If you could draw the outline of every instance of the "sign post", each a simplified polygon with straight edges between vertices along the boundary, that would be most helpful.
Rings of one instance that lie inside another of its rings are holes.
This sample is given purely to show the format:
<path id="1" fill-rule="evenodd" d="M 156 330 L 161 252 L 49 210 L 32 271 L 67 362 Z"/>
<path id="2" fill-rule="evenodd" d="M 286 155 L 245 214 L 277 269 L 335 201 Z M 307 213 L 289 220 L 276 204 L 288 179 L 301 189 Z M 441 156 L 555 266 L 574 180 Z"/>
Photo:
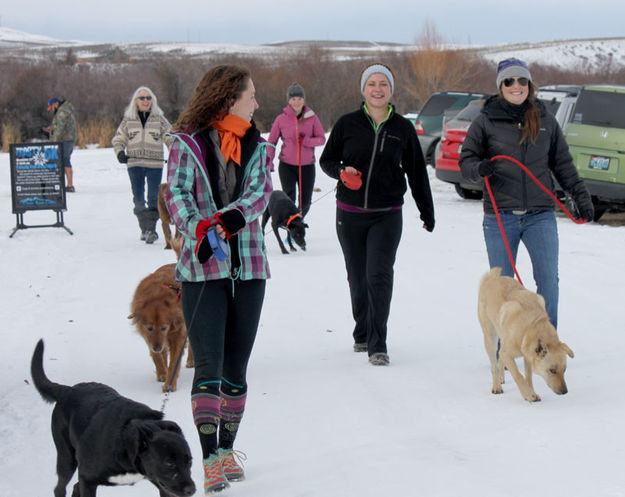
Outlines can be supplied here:
<path id="1" fill-rule="evenodd" d="M 12 211 L 17 217 L 16 226 L 11 233 L 10 238 L 20 229 L 47 227 L 55 227 L 64 228 L 70 235 L 74 233 L 63 222 L 63 211 L 67 210 L 66 203 L 64 175 L 62 142 L 45 142 L 29 144 L 10 144 L 11 181 L 12 187 Z M 39 225 L 25 225 L 24 220 L 24 213 L 30 210 L 53 210 L 56 214 L 56 220 L 55 224 Z"/>

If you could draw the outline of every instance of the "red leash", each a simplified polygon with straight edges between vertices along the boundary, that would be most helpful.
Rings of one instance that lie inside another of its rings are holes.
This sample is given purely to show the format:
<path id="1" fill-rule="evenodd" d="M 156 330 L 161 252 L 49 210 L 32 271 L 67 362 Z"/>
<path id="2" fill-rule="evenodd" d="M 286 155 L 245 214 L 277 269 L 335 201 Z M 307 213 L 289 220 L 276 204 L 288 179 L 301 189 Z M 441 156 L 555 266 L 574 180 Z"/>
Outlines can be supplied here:
<path id="1" fill-rule="evenodd" d="M 553 193 L 546 188 L 524 164 L 512 157 L 504 155 L 496 155 L 489 160 L 494 161 L 500 159 L 507 160 L 519 166 L 544 192 L 548 194 L 573 222 L 577 224 L 584 224 L 588 221 L 581 219 L 576 219 L 561 202 L 557 199 Z M 516 267 L 512 254 L 503 226 L 490 184 L 489 177 L 484 178 L 487 190 L 492 203 L 499 227 L 509 258 L 511 264 L 519 283 L 523 284 Z"/>

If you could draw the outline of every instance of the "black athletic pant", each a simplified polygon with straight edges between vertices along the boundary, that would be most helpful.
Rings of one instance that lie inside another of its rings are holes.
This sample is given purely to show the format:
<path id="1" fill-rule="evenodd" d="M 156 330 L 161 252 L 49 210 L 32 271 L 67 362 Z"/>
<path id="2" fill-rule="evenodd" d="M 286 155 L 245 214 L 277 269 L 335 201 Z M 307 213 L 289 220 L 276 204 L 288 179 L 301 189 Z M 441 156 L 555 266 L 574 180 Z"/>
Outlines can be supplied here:
<path id="1" fill-rule="evenodd" d="M 217 447 L 232 448 L 244 410 L 247 391 L 246 371 L 258 327 L 265 289 L 265 280 L 233 281 L 228 278 L 197 283 L 182 283 L 182 307 L 195 363 L 194 379 L 191 394 L 193 414 L 204 458 L 216 453 Z"/>
<path id="2" fill-rule="evenodd" d="M 355 343 L 367 343 L 369 356 L 377 352 L 387 352 L 386 340 L 387 334 L 387 325 L 392 295 L 395 257 L 401 236 L 403 223 L 401 209 L 376 213 L 352 213 L 337 209 L 337 221 L 336 228 L 338 237 L 344 256 L 350 292 L 353 317 L 355 321 L 353 335 Z"/>
<path id="3" fill-rule="evenodd" d="M 299 191 L 298 189 L 299 181 L 300 167 L 296 165 L 290 165 L 280 160 L 278 171 L 282 189 L 297 206 L 299 208 L 299 200 L 296 202 L 296 195 Z M 301 189 L 302 211 L 302 216 L 306 215 L 310 208 L 315 179 L 315 164 L 303 165 L 301 168 L 302 180 Z"/>
<path id="4" fill-rule="evenodd" d="M 230 278 L 203 282 L 182 282 L 182 307 L 195 362 L 194 386 L 201 382 L 219 382 L 223 379 L 246 390 L 246 371 L 258 327 L 265 291 L 265 280 L 259 279 L 243 281 L 235 280 L 233 296 L 233 283 Z M 219 394 L 219 383 L 213 393 Z"/>

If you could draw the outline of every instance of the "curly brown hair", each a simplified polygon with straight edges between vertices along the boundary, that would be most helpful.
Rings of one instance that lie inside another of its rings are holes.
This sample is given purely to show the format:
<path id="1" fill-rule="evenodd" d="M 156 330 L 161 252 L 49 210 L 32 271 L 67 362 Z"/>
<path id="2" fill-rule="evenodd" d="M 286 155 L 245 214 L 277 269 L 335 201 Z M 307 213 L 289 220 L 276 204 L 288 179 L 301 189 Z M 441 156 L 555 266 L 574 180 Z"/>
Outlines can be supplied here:
<path id="1" fill-rule="evenodd" d="M 173 124 L 172 129 L 184 132 L 201 132 L 226 116 L 230 108 L 246 89 L 251 78 L 250 71 L 244 67 L 233 65 L 218 65 L 208 70 L 198 84 L 186 107 L 181 113 L 177 121 Z"/>

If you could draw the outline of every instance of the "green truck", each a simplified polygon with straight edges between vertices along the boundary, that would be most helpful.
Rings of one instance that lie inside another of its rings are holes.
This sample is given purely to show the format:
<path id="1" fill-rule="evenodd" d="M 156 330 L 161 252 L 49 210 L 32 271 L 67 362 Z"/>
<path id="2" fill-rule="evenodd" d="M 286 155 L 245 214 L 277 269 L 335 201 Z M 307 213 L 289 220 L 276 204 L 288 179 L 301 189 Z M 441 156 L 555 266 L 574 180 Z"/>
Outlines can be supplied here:
<path id="1" fill-rule="evenodd" d="M 625 86 L 603 85 L 584 85 L 575 100 L 571 113 L 563 127 L 566 140 L 580 176 L 586 184 L 591 194 L 595 208 L 595 222 L 607 211 L 625 212 Z"/>

